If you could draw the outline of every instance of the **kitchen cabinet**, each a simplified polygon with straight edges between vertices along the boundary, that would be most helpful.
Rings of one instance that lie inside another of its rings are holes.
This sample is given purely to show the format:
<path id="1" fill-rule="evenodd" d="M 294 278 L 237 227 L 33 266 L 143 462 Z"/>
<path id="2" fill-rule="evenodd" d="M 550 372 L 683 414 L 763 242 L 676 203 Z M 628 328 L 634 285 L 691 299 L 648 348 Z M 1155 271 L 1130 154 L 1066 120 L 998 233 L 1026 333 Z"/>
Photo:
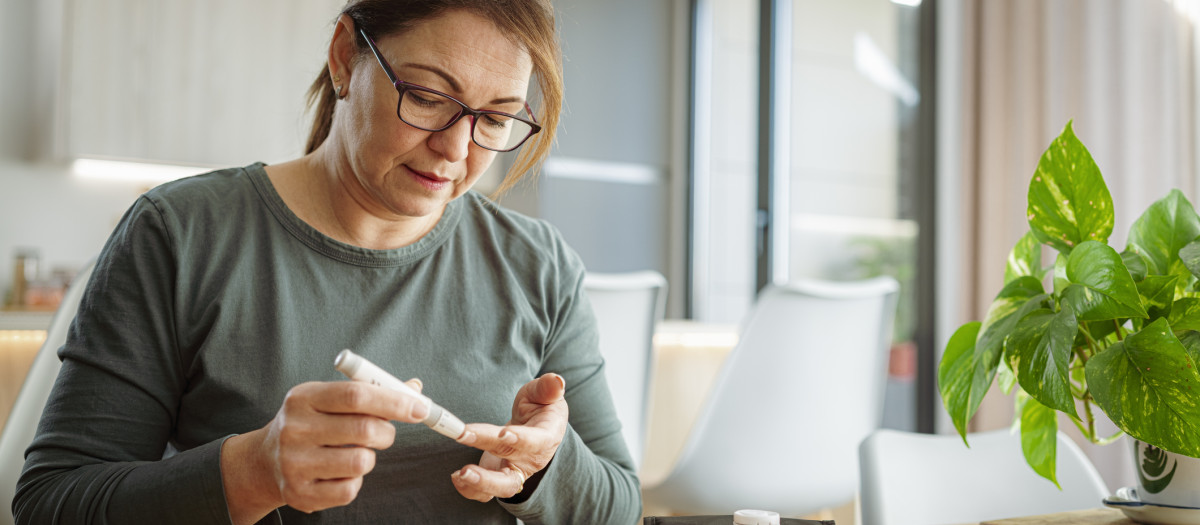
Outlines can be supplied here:
<path id="1" fill-rule="evenodd" d="M 110 158 L 196 165 L 242 165 L 258 160 L 272 162 L 300 155 L 310 122 L 305 110 L 305 92 L 324 63 L 334 20 L 346 0 L 193 0 L 164 2 L 160 0 L 66 0 L 63 12 L 64 46 L 59 98 L 58 140 L 66 157 Z"/>
<path id="2" fill-rule="evenodd" d="M 48 325 L 51 314 L 39 315 L 16 315 L 0 311 L 0 430 L 5 423 L 34 358 L 47 337 L 45 329 Z M 22 329 L 7 329 L 6 327 L 18 326 Z M 35 326 L 41 329 L 27 329 Z"/>

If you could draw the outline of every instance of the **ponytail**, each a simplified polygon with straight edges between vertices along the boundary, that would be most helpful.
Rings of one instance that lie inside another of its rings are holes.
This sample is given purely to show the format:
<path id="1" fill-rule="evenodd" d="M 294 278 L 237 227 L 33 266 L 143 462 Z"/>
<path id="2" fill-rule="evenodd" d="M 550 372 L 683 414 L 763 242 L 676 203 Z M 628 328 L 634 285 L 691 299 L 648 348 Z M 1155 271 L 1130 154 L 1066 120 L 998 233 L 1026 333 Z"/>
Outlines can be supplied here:
<path id="1" fill-rule="evenodd" d="M 337 98 L 333 88 L 328 66 L 327 64 L 307 91 L 307 106 L 313 113 L 313 124 L 305 148 L 305 154 L 312 153 L 323 143 L 330 134 L 332 123 L 332 118 Z"/>

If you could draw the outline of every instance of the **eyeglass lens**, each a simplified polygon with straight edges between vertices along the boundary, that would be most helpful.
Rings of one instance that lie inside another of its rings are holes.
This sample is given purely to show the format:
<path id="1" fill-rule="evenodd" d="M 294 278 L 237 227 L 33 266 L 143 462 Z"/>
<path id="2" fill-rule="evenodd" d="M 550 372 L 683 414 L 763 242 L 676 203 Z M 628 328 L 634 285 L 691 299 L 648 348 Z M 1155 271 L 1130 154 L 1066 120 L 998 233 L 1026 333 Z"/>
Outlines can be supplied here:
<path id="1" fill-rule="evenodd" d="M 411 88 L 406 90 L 399 104 L 398 115 L 405 122 L 416 127 L 429 130 L 443 129 L 464 110 L 457 101 L 434 92 Z M 482 147 L 495 150 L 506 151 L 517 147 L 530 135 L 532 128 L 528 123 L 504 115 L 485 113 L 476 118 L 473 124 L 473 140 Z"/>

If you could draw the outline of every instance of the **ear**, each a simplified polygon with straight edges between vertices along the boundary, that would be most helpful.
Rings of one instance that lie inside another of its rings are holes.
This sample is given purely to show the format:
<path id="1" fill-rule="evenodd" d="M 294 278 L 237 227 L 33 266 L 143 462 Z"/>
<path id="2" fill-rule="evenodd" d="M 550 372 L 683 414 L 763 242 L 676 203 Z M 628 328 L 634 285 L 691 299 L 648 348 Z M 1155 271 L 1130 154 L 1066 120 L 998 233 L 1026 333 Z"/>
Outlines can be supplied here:
<path id="1" fill-rule="evenodd" d="M 354 22 L 348 15 L 343 14 L 337 20 L 328 53 L 328 65 L 331 78 L 340 78 L 340 82 L 333 83 L 347 89 L 352 72 L 353 57 L 357 54 L 357 35 Z"/>

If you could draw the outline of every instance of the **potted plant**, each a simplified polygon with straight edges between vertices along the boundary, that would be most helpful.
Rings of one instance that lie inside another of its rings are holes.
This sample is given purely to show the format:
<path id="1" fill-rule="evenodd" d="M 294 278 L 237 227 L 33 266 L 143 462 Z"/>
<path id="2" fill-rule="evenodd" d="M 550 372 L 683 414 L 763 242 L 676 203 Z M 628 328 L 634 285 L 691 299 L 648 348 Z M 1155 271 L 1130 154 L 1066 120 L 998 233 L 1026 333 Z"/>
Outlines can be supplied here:
<path id="1" fill-rule="evenodd" d="M 1182 193 L 1175 189 L 1145 210 L 1129 231 L 1127 246 L 1121 252 L 1107 244 L 1114 222 L 1113 202 L 1099 169 L 1069 123 L 1043 154 L 1029 185 L 1027 215 L 1030 231 L 1019 240 L 1008 257 L 1004 284 L 982 321 L 965 323 L 950 338 L 938 369 L 939 392 L 958 433 L 967 441 L 967 423 L 994 382 L 1007 394 L 1014 392 L 1024 457 L 1035 472 L 1058 485 L 1055 473 L 1057 412 L 1065 413 L 1089 441 L 1105 444 L 1125 433 L 1152 449 L 1139 455 L 1142 478 L 1161 475 L 1165 461 L 1155 449 L 1200 458 L 1200 293 L 1200 217 Z M 1096 434 L 1096 410 L 1103 411 L 1122 431 L 1110 437 Z M 1057 251 L 1053 266 L 1043 267 L 1043 248 Z"/>

